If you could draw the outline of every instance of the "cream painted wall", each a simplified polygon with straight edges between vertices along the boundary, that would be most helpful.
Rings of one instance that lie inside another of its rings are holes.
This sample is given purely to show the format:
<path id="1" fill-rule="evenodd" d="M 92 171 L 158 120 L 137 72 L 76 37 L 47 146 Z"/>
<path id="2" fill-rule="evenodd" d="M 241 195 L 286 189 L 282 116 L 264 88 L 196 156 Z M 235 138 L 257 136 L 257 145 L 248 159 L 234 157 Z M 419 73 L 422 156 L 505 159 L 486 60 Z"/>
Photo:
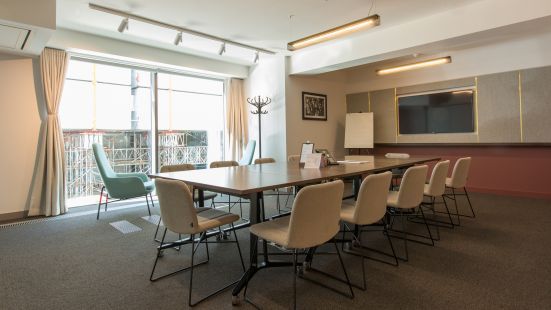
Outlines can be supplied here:
<path id="1" fill-rule="evenodd" d="M 286 122 L 287 138 L 286 142 L 288 155 L 299 154 L 302 143 L 308 140 L 314 143 L 316 148 L 327 148 L 338 159 L 343 158 L 345 154 L 344 143 L 344 135 L 346 108 L 346 101 L 344 80 L 340 73 L 336 73 L 314 77 L 308 76 L 293 76 L 287 75 L 286 82 Z M 328 108 L 327 115 L 327 121 L 302 120 L 302 91 L 327 95 Z"/>
<path id="2" fill-rule="evenodd" d="M 452 56 L 452 64 L 382 76 L 376 76 L 375 70 L 380 69 L 380 65 L 368 65 L 353 69 L 344 70 L 346 76 L 346 94 L 398 87 L 408 86 L 462 78 L 517 70 L 547 66 L 551 65 L 551 33 L 544 33 L 529 37 L 471 48 L 446 52 L 431 56 L 431 58 L 441 56 Z"/>
<path id="3" fill-rule="evenodd" d="M 0 205 L 0 214 L 20 212 L 25 210 L 29 190 L 34 169 L 39 130 L 41 124 L 38 111 L 33 70 L 33 60 L 29 58 L 19 59 L 0 55 L 0 113 L 0 144 L 3 149 L 0 162 L 0 171 L 2 171 L 2 177 L 0 181 L 0 195 L 3 201 Z"/>
<path id="4" fill-rule="evenodd" d="M 271 157 L 278 161 L 286 161 L 286 126 L 285 128 L 286 116 L 285 59 L 283 56 L 263 56 L 257 65 L 251 67 L 248 78 L 245 81 L 245 97 L 251 97 L 256 96 L 269 97 L 273 100 L 265 109 L 269 112 L 262 116 L 261 124 L 262 130 L 262 157 Z M 257 148 L 255 152 L 255 158 L 258 158 L 258 116 L 250 113 L 253 107 L 245 102 L 249 117 L 249 138 L 257 140 Z"/>

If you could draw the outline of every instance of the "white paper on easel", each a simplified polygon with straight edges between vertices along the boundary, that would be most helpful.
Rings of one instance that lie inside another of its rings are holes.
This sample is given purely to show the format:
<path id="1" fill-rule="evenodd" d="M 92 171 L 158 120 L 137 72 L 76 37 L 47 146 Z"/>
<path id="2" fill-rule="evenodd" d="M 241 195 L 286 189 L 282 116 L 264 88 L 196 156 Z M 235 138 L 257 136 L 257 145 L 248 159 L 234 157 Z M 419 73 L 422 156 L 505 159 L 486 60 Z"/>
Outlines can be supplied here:
<path id="1" fill-rule="evenodd" d="M 309 154 L 305 155 L 305 163 L 304 168 L 314 168 L 319 169 L 321 165 L 322 155 L 321 153 L 312 153 L 314 154 Z"/>

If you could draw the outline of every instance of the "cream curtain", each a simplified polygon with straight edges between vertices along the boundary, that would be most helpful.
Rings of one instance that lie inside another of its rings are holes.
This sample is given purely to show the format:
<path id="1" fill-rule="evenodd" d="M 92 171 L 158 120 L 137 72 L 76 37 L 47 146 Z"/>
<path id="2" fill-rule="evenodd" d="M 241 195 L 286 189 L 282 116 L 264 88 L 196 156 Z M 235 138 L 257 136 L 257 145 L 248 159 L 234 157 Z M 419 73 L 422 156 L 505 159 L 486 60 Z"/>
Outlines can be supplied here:
<path id="1" fill-rule="evenodd" d="M 230 79 L 229 84 L 229 92 L 227 97 L 226 134 L 227 139 L 226 143 L 227 149 L 227 153 L 226 160 L 239 160 L 242 156 L 243 150 L 248 142 L 248 117 L 246 107 L 246 101 L 244 97 L 244 93 L 243 80 L 237 79 Z"/>
<path id="2" fill-rule="evenodd" d="M 44 115 L 39 140 L 39 147 L 37 151 L 37 164 L 29 202 L 29 216 L 43 215 L 48 216 L 60 215 L 66 212 L 65 199 L 65 167 L 63 134 L 59 122 L 58 113 L 69 56 L 65 51 L 45 48 L 40 57 L 40 64 L 42 83 L 44 95 L 44 104 L 40 115 Z"/>

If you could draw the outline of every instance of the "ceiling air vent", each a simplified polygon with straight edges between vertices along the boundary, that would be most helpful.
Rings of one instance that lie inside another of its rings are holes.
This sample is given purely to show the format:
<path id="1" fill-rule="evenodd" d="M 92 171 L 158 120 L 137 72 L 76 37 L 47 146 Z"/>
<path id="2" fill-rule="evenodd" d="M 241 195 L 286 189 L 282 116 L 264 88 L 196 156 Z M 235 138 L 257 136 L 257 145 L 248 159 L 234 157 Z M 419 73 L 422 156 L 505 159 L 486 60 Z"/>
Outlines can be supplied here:
<path id="1" fill-rule="evenodd" d="M 27 29 L 0 24 L 0 48 L 3 48 L 15 50 L 23 50 L 26 42 L 31 31 Z"/>

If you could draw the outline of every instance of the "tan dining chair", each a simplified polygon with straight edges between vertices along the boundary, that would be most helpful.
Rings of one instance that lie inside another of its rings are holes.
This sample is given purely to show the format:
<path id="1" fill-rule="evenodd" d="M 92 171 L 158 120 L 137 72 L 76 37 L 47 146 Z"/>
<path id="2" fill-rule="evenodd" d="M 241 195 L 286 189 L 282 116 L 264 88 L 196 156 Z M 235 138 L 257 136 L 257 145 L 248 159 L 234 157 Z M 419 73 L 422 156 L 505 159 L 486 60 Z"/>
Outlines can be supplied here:
<path id="1" fill-rule="evenodd" d="M 362 290 L 366 289 L 365 265 L 364 261 L 366 258 L 396 266 L 398 266 L 398 260 L 390 237 L 387 230 L 387 224 L 385 220 L 387 209 L 388 190 L 391 183 L 392 173 L 388 171 L 383 173 L 368 175 L 362 182 L 358 194 L 358 198 L 354 203 L 344 202 L 340 213 L 340 218 L 344 225 L 342 233 L 342 238 L 344 242 L 346 232 L 358 232 L 352 236 L 352 246 L 344 252 L 357 255 L 361 257 L 363 284 Z M 362 245 L 361 239 L 362 233 L 374 230 L 363 230 L 360 228 L 378 223 L 382 223 L 383 230 L 387 238 L 393 255 Z M 358 248 L 363 249 L 394 258 L 394 263 L 392 263 L 355 251 Z M 355 229 L 349 229 L 348 224 L 356 225 Z"/>
<path id="2" fill-rule="evenodd" d="M 422 204 L 428 206 L 435 214 L 435 206 L 437 197 L 442 199 L 441 205 L 442 203 L 444 205 L 449 219 L 449 222 L 442 221 L 434 219 L 430 219 L 429 222 L 433 225 L 453 228 L 454 224 L 446 200 L 444 196 L 446 184 L 446 179 L 449 167 L 450 161 L 446 160 L 437 163 L 434 167 L 428 184 L 425 184 L 424 189 L 424 196 L 431 200 L 427 203 Z M 439 240 L 439 234 L 435 240 Z"/>
<path id="3" fill-rule="evenodd" d="M 419 208 L 422 218 L 428 232 L 428 237 L 423 235 L 411 233 L 407 231 L 407 220 L 404 219 L 410 214 L 408 213 L 404 214 L 404 210 L 412 212 L 422 203 L 425 182 L 428 170 L 428 165 L 419 165 L 407 169 L 404 174 L 398 191 L 390 191 L 387 200 L 387 205 L 390 209 L 393 219 L 396 217 L 400 217 L 402 226 L 402 231 L 396 230 L 391 227 L 390 231 L 402 233 L 402 237 L 404 244 L 405 258 L 399 258 L 405 261 L 409 259 L 407 243 L 409 235 L 430 239 L 430 243 L 426 243 L 416 240 L 410 240 L 416 242 L 434 246 L 434 241 L 432 234 L 425 217 L 422 208 Z"/>
<path id="4" fill-rule="evenodd" d="M 289 155 L 287 159 L 288 162 L 294 164 L 296 163 L 298 165 L 300 161 L 300 155 Z"/>
<path id="5" fill-rule="evenodd" d="M 174 164 L 170 165 L 165 165 L 161 166 L 160 171 L 161 173 L 165 173 L 183 171 L 195 170 L 195 165 L 191 164 Z M 191 185 L 187 185 L 192 193 L 193 200 L 196 205 L 199 200 L 198 194 L 198 190 Z M 211 200 L 211 207 L 214 203 L 214 199 L 217 195 L 216 193 L 207 191 L 204 194 L 204 200 Z M 154 238 L 155 241 L 161 241 L 158 238 L 158 232 L 160 228 L 161 220 L 160 216 L 159 218 Z"/>
<path id="6" fill-rule="evenodd" d="M 254 164 L 261 164 L 270 163 L 274 163 L 276 162 L 274 158 L 258 158 L 254 160 Z"/>
<path id="7" fill-rule="evenodd" d="M 210 259 L 208 247 L 208 243 L 235 243 L 237 248 L 240 260 L 241 266 L 245 272 L 245 266 L 243 260 L 241 251 L 233 223 L 239 219 L 238 215 L 221 211 L 211 208 L 195 208 L 193 203 L 192 194 L 187 185 L 183 182 L 175 180 L 159 179 L 155 180 L 158 199 L 161 212 L 161 217 L 165 226 L 164 232 L 161 240 L 161 244 L 158 248 L 157 253 L 150 277 L 150 281 L 155 281 L 175 274 L 186 270 L 190 270 L 190 274 L 188 292 L 188 306 L 194 306 L 208 298 L 234 285 L 238 280 L 228 284 L 219 289 L 196 301 L 192 301 L 193 280 L 194 268 L 200 265 L 208 263 Z M 178 234 L 190 234 L 189 243 L 191 246 L 191 261 L 190 266 L 160 276 L 154 277 L 158 261 L 163 256 L 162 251 L 167 231 L 168 230 Z M 234 234 L 235 241 L 208 241 L 208 239 L 218 234 L 222 225 L 229 225 Z M 199 246 L 202 242 L 206 248 L 206 260 L 198 263 L 195 262 L 195 256 Z M 212 234 L 207 233 L 212 229 L 219 229 Z"/>
<path id="8" fill-rule="evenodd" d="M 466 186 L 467 181 L 471 162 L 471 157 L 464 157 L 457 160 L 454 166 L 451 177 L 446 179 L 446 188 L 451 191 L 451 194 L 446 194 L 445 196 L 453 200 L 454 202 L 456 213 L 452 215 L 457 215 L 458 225 L 460 225 L 460 216 L 466 217 L 475 218 L 476 216 L 467 191 Z M 458 211 L 457 196 L 465 196 L 469 205 L 472 215 L 462 214 Z M 458 193 L 455 191 L 463 189 L 463 193 Z"/>
<path id="9" fill-rule="evenodd" d="M 293 305 L 296 310 L 296 297 L 297 259 L 299 249 L 314 249 L 332 240 L 338 255 L 340 264 L 346 279 L 341 281 L 348 283 L 349 293 L 339 292 L 352 299 L 354 294 L 338 247 L 333 237 L 339 232 L 340 209 L 344 186 L 341 180 L 336 181 L 307 186 L 301 189 L 297 194 L 290 216 L 276 219 L 251 226 L 250 232 L 263 240 L 277 245 L 293 252 Z M 313 267 L 308 270 L 317 271 Z"/>
<path id="10" fill-rule="evenodd" d="M 214 161 L 208 166 L 211 168 L 236 167 L 240 165 L 237 161 L 229 160 L 227 161 Z M 236 204 L 239 204 L 241 218 L 243 218 L 242 200 L 240 197 L 237 202 L 232 203 L 231 199 L 231 195 L 227 194 L 228 198 L 228 211 L 231 212 L 231 208 Z M 216 208 L 216 205 L 213 206 Z"/>

